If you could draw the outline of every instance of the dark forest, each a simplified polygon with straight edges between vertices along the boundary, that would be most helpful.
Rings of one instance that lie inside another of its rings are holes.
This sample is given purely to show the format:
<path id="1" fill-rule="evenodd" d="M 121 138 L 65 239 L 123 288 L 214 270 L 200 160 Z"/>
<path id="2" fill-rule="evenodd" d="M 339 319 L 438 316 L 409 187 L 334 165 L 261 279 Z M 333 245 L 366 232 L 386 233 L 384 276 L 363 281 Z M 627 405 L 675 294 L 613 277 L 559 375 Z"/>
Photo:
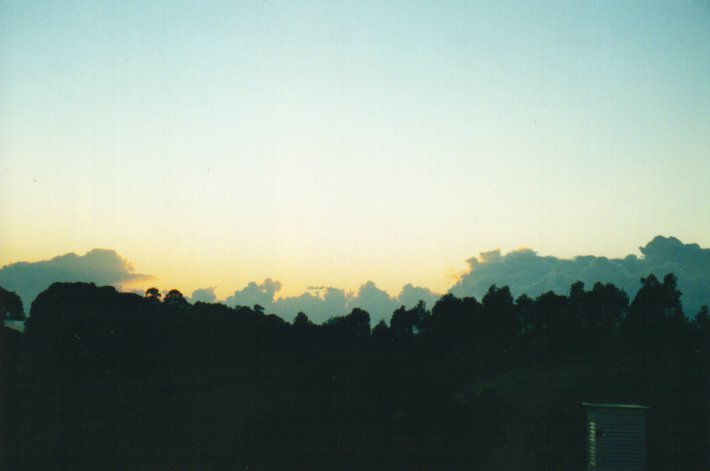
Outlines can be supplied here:
<path id="1" fill-rule="evenodd" d="M 200 469 L 281 470 L 586 470 L 585 413 L 582 402 L 643 404 L 648 407 L 648 470 L 708 470 L 710 461 L 710 318 L 706 305 L 697 313 L 684 313 L 676 278 L 670 273 L 661 280 L 649 274 L 633 299 L 613 284 L 573 284 L 567 293 L 513 298 L 507 286 L 492 286 L 481 300 L 445 294 L 435 304 L 396 309 L 389 321 L 371 326 L 369 313 L 358 308 L 317 325 L 301 312 L 291 324 L 257 306 L 231 308 L 221 304 L 189 303 L 177 289 L 163 295 L 154 287 L 141 296 L 85 283 L 56 283 L 37 296 L 27 314 L 24 334 L 2 326 L 0 447 L 2 470 Z M 3 320 L 22 320 L 26 315 L 18 295 L 0 288 L 0 313 Z"/>

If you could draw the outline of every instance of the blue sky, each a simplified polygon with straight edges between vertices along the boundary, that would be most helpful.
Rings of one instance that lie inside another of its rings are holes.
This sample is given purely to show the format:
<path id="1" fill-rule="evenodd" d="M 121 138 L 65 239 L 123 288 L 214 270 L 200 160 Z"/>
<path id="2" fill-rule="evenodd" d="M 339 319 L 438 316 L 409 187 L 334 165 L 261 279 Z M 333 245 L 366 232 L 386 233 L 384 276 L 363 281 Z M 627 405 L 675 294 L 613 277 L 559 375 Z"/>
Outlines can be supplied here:
<path id="1" fill-rule="evenodd" d="M 65 252 L 84 252 L 96 247 L 115 249 L 158 282 L 188 290 L 213 285 L 226 294 L 251 280 L 280 279 L 286 293 L 296 293 L 313 284 L 353 289 L 370 279 L 394 293 L 406 283 L 445 290 L 468 258 L 485 249 L 531 247 L 544 254 L 568 257 L 578 254 L 622 256 L 660 233 L 710 246 L 710 5 L 697 2 L 82 2 L 1 1 L 0 8 L 0 173 L 2 186 L 0 264 L 46 259 Z"/>

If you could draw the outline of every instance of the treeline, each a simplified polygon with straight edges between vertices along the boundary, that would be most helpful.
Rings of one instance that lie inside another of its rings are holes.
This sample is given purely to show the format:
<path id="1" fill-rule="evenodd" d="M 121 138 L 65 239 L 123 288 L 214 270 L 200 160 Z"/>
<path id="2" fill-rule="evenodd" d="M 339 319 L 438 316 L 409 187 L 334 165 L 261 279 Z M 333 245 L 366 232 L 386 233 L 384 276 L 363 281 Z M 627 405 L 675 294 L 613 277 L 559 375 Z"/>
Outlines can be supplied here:
<path id="1" fill-rule="evenodd" d="M 581 401 L 642 403 L 651 407 L 649 418 L 649 463 L 651 470 L 707 470 L 710 378 L 710 317 L 706 306 L 691 320 L 684 314 L 675 277 L 670 273 L 661 281 L 649 274 L 631 303 L 626 293 L 613 285 L 597 283 L 589 290 L 581 283 L 573 283 L 567 296 L 548 292 L 533 299 L 525 295 L 514 299 L 507 287 L 492 286 L 481 300 L 444 295 L 429 309 L 425 304 L 395 310 L 390 320 L 371 327 L 369 314 L 360 308 L 317 325 L 300 312 L 291 324 L 257 306 L 231 308 L 221 304 L 188 303 L 177 289 L 163 296 L 153 287 L 141 296 L 83 283 L 55 283 L 33 301 L 24 334 L 2 328 L 2 463 L 9 469 L 268 469 L 585 469 L 584 414 Z M 21 319 L 24 314 L 12 294 L 2 290 L 2 318 Z"/>

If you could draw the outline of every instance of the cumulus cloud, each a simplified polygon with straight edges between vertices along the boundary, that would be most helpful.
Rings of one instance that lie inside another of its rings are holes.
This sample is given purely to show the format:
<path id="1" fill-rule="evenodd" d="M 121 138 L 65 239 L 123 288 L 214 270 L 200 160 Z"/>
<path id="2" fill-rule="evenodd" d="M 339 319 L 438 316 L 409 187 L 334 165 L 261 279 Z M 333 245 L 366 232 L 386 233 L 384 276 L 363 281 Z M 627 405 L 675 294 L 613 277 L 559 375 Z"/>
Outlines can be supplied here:
<path id="1" fill-rule="evenodd" d="M 234 294 L 226 299 L 225 303 L 229 306 L 245 306 L 252 307 L 257 304 L 263 307 L 268 311 L 272 307 L 276 293 L 281 290 L 281 283 L 268 278 L 261 283 L 251 282 L 241 290 L 237 290 Z"/>
<path id="2" fill-rule="evenodd" d="M 330 287 L 312 287 L 299 296 L 275 298 L 281 287 L 281 282 L 266 278 L 262 283 L 251 282 L 244 288 L 237 291 L 225 300 L 225 304 L 232 307 L 239 305 L 250 307 L 259 303 L 267 312 L 276 314 L 288 321 L 292 321 L 299 311 L 306 313 L 312 321 L 320 323 L 334 316 L 346 314 L 352 297 L 343 290 Z"/>
<path id="3" fill-rule="evenodd" d="M 101 249 L 93 249 L 82 256 L 72 253 L 65 254 L 46 261 L 34 262 L 19 262 L 8 265 L 0 269 L 0 286 L 17 293 L 22 298 L 27 311 L 36 296 L 54 282 L 93 282 L 99 285 L 111 285 L 119 287 L 124 284 L 135 281 L 150 279 L 147 275 L 135 273 L 132 265 L 125 259 L 113 250 Z"/>
<path id="4" fill-rule="evenodd" d="M 515 296 L 525 293 L 533 297 L 551 290 L 566 295 L 572 282 L 583 281 L 589 289 L 597 281 L 613 283 L 627 292 L 632 299 L 640 286 L 639 279 L 653 272 L 660 278 L 670 271 L 678 277 L 685 313 L 692 317 L 702 304 L 710 304 L 710 249 L 702 248 L 697 244 L 685 244 L 673 237 L 658 236 L 639 249 L 641 256 L 629 255 L 623 258 L 610 258 L 595 256 L 579 256 L 572 259 L 562 259 L 550 256 L 541 256 L 531 249 L 523 249 L 504 254 L 497 250 L 482 253 L 468 261 L 469 269 L 449 291 L 458 296 L 475 296 L 480 300 L 491 285 L 508 285 Z M 406 284 L 396 297 L 377 287 L 373 281 L 364 282 L 354 293 L 328 286 L 311 287 L 299 296 L 279 297 L 281 282 L 268 278 L 260 282 L 252 281 L 224 301 L 229 306 L 263 306 L 266 312 L 277 314 L 288 321 L 293 320 L 298 312 L 305 312 L 313 322 L 320 323 L 334 316 L 345 315 L 356 307 L 369 311 L 373 325 L 381 319 L 389 320 L 393 311 L 403 305 L 410 309 L 422 299 L 430 310 L 440 295 L 426 288 Z M 120 287 L 130 282 L 145 280 L 151 277 L 136 273 L 130 263 L 112 250 L 95 249 L 82 256 L 72 253 L 36 263 L 20 262 L 0 268 L 0 287 L 19 293 L 27 311 L 35 296 L 56 281 L 82 281 Z M 196 289 L 188 301 L 215 302 L 217 298 L 212 287 Z"/>
<path id="5" fill-rule="evenodd" d="M 410 284 L 404 286 L 398 298 L 393 297 L 370 281 L 362 284 L 356 292 L 347 292 L 341 289 L 325 286 L 309 287 L 307 291 L 298 296 L 275 298 L 282 285 L 277 281 L 266 279 L 261 283 L 251 282 L 244 288 L 228 298 L 225 303 L 230 306 L 242 305 L 251 306 L 258 304 L 264 307 L 267 312 L 276 314 L 288 321 L 292 321 L 299 312 L 305 312 L 313 322 L 321 323 L 334 316 L 345 315 L 357 307 L 365 310 L 369 313 L 373 325 L 382 319 L 389 320 L 393 311 L 403 304 L 410 308 L 423 299 L 430 308 L 439 296 L 425 288 L 415 287 Z"/>
<path id="6" fill-rule="evenodd" d="M 514 295 L 526 294 L 533 296 L 552 290 L 561 294 L 567 294 L 572 283 L 582 280 L 589 288 L 596 282 L 610 282 L 623 289 L 633 298 L 640 286 L 639 279 L 653 273 L 660 278 L 670 271 L 677 276 L 685 310 L 688 315 L 694 315 L 702 304 L 710 304 L 710 249 L 703 249 L 697 244 L 683 244 L 678 238 L 658 236 L 639 250 L 643 256 L 629 255 L 624 258 L 612 259 L 594 256 L 578 256 L 571 260 L 539 255 L 531 249 L 517 250 L 504 255 L 499 251 L 484 252 L 468 261 L 470 269 L 449 291 L 458 296 L 476 296 L 479 300 L 492 284 L 509 286 Z"/>
<path id="7" fill-rule="evenodd" d="M 289 321 L 293 320 L 298 312 L 303 312 L 307 314 L 311 320 L 317 323 L 321 323 L 331 317 L 341 315 L 347 314 L 349 305 L 350 297 L 344 290 L 331 287 L 320 287 L 316 288 L 311 288 L 300 296 L 279 298 L 273 306 L 273 312 Z"/>
<path id="8" fill-rule="evenodd" d="M 188 300 L 191 303 L 201 302 L 208 303 L 213 303 L 218 299 L 214 291 L 216 289 L 213 287 L 208 288 L 203 288 L 194 290 Z"/>
<path id="9" fill-rule="evenodd" d="M 406 284 L 402 289 L 398 297 L 398 303 L 405 306 L 407 308 L 411 308 L 417 305 L 420 300 L 424 302 L 429 310 L 431 309 L 436 301 L 438 300 L 441 295 L 434 292 L 427 288 L 421 287 L 416 287 L 411 284 Z"/>
<path id="10" fill-rule="evenodd" d="M 356 295 L 351 301 L 352 308 L 357 307 L 363 309 L 368 312 L 372 323 L 375 324 L 382 319 L 389 319 L 393 311 L 399 307 L 399 302 L 393 298 L 385 291 L 380 289 L 372 281 L 368 281 L 361 285 Z"/>

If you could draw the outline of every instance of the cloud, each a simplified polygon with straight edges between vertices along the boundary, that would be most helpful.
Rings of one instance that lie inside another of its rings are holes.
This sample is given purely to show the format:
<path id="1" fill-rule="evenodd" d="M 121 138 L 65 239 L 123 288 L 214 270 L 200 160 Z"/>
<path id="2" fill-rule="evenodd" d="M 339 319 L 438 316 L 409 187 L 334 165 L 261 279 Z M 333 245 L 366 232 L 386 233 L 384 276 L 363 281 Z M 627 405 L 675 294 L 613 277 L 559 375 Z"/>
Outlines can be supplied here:
<path id="1" fill-rule="evenodd" d="M 369 313 L 371 322 L 374 325 L 382 319 L 389 319 L 394 311 L 399 307 L 399 301 L 391 297 L 386 291 L 379 289 L 373 281 L 368 281 L 360 286 L 356 296 L 352 300 L 350 305 L 353 308 L 357 307 L 363 309 Z"/>
<path id="2" fill-rule="evenodd" d="M 225 304 L 233 307 L 239 305 L 251 307 L 256 304 L 263 306 L 267 312 L 276 314 L 288 321 L 292 321 L 299 312 L 305 312 L 313 322 L 320 323 L 334 316 L 347 314 L 351 298 L 344 290 L 330 287 L 312 287 L 299 296 L 275 298 L 281 287 L 281 282 L 269 279 L 265 279 L 262 283 L 251 282 L 241 290 L 237 290 L 234 294 L 225 300 Z"/>
<path id="3" fill-rule="evenodd" d="M 225 303 L 229 306 L 245 306 L 252 307 L 257 304 L 263 306 L 269 313 L 273 304 L 275 295 L 281 288 L 281 283 L 268 278 L 261 283 L 251 282 L 241 290 L 237 290 L 234 294 L 226 299 Z"/>
<path id="4" fill-rule="evenodd" d="M 320 323 L 334 316 L 343 315 L 349 312 L 348 306 L 349 306 L 350 297 L 344 290 L 331 287 L 320 287 L 318 288 L 311 288 L 300 296 L 279 298 L 273 306 L 273 312 L 290 321 L 293 319 L 298 312 L 305 312 L 313 322 Z"/>
<path id="5" fill-rule="evenodd" d="M 17 293 L 22 299 L 27 311 L 36 296 L 54 282 L 93 282 L 99 285 L 111 285 L 119 287 L 124 284 L 135 281 L 149 279 L 147 275 L 134 273 L 134 268 L 129 262 L 113 250 L 101 249 L 93 249 L 82 256 L 72 253 L 65 254 L 46 261 L 34 262 L 19 262 L 8 265 L 0 269 L 0 286 Z"/>
<path id="6" fill-rule="evenodd" d="M 190 303 L 202 302 L 207 303 L 213 303 L 218 299 L 214 291 L 215 289 L 213 286 L 208 288 L 196 289 L 188 299 Z"/>
<path id="7" fill-rule="evenodd" d="M 406 284 L 402 289 L 398 297 L 398 304 L 403 305 L 408 308 L 414 307 L 420 300 L 425 302 L 428 309 L 431 309 L 436 301 L 438 300 L 441 295 L 434 292 L 427 288 L 421 287 L 416 287 L 411 284 Z"/>
<path id="8" fill-rule="evenodd" d="M 280 282 L 267 279 L 261 283 L 251 282 L 243 289 L 237 291 L 224 302 L 230 306 L 240 305 L 251 306 L 259 303 L 267 312 L 276 314 L 288 321 L 292 321 L 299 312 L 305 312 L 314 323 L 321 323 L 335 316 L 345 315 L 357 307 L 366 310 L 370 315 L 372 325 L 382 319 L 389 320 L 393 311 L 403 304 L 409 307 L 414 306 L 420 299 L 425 301 L 430 308 L 439 296 L 426 288 L 415 287 L 410 284 L 404 286 L 398 298 L 394 298 L 371 281 L 362 284 L 356 292 L 347 292 L 341 289 L 325 286 L 309 287 L 307 291 L 298 296 L 275 298 L 281 287 Z"/>
<path id="9" fill-rule="evenodd" d="M 480 299 L 492 284 L 509 286 L 514 295 L 526 294 L 533 296 L 552 290 L 560 294 L 567 294 L 572 283 L 582 281 L 590 288 L 596 282 L 610 282 L 625 290 L 632 299 L 640 287 L 639 279 L 653 273 L 660 277 L 671 271 L 677 276 L 686 314 L 694 316 L 701 304 L 710 304 L 710 249 L 704 249 L 696 244 L 685 244 L 673 237 L 658 236 L 639 250 L 643 256 L 629 255 L 624 258 L 612 259 L 594 256 L 578 256 L 571 260 L 539 255 L 531 249 L 518 250 L 502 255 L 500 251 L 482 252 L 478 257 L 468 260 L 470 270 L 449 291 L 458 296 L 474 296 Z"/>
<path id="10" fill-rule="evenodd" d="M 449 290 L 457 296 L 475 296 L 480 300 L 491 285 L 508 285 L 515 296 L 525 293 L 533 297 L 551 290 L 566 295 L 572 282 L 583 281 L 589 289 L 597 281 L 613 283 L 627 292 L 632 299 L 640 286 L 639 279 L 653 273 L 660 277 L 671 271 L 677 276 L 686 314 L 693 317 L 702 304 L 710 304 L 710 249 L 702 248 L 697 244 L 685 244 L 673 237 L 658 236 L 644 246 L 639 248 L 641 256 L 629 255 L 623 258 L 610 258 L 595 256 L 579 256 L 572 259 L 562 259 L 550 256 L 541 256 L 531 249 L 519 249 L 503 255 L 499 250 L 484 252 L 468 260 L 469 268 Z M 311 287 L 299 296 L 277 297 L 282 287 L 281 282 L 268 278 L 260 282 L 252 281 L 224 301 L 226 305 L 263 306 L 266 312 L 277 314 L 288 321 L 293 320 L 298 312 L 305 312 L 313 322 L 320 323 L 332 317 L 346 314 L 356 307 L 369 311 L 373 325 L 381 319 L 389 320 L 393 311 L 402 305 L 411 308 L 422 299 L 430 310 L 440 295 L 426 288 L 406 284 L 395 298 L 377 286 L 373 281 L 364 282 L 354 293 L 328 286 Z M 20 262 L 0 268 L 0 286 L 18 293 L 22 298 L 27 312 L 34 297 L 53 283 L 59 281 L 82 281 L 120 287 L 131 282 L 149 279 L 149 276 L 135 273 L 132 265 L 113 250 L 95 249 L 82 256 L 72 253 L 36 263 Z M 214 287 L 194 290 L 188 301 L 216 302 Z"/>
<path id="11" fill-rule="evenodd" d="M 366 310 L 370 315 L 370 319 L 373 324 L 382 319 L 389 319 L 392 313 L 398 306 L 398 302 L 385 291 L 378 288 L 374 282 L 368 281 L 360 286 L 356 293 L 347 293 L 343 290 L 331 287 L 325 287 L 311 288 L 310 291 L 296 297 L 287 297 L 277 300 L 272 306 L 272 312 L 288 320 L 292 320 L 299 311 L 305 312 L 313 322 L 320 323 L 334 316 L 347 314 L 356 307 Z"/>

